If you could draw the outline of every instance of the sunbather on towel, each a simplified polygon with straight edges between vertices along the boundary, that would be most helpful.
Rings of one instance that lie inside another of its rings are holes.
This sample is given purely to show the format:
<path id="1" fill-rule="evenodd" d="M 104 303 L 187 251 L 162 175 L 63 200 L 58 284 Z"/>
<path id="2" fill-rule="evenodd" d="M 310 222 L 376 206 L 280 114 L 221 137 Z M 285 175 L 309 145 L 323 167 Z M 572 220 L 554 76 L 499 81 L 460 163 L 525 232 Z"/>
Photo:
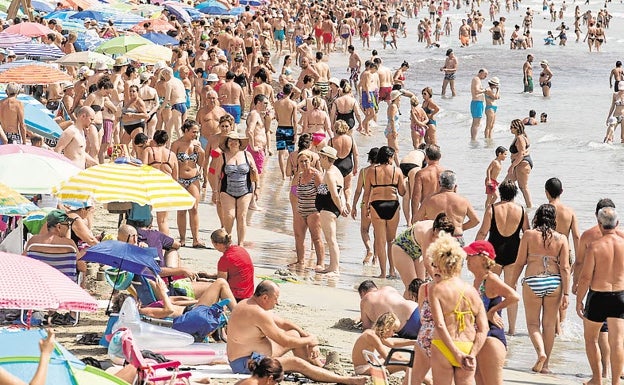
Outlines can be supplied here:
<path id="1" fill-rule="evenodd" d="M 367 378 L 362 376 L 354 377 L 341 376 L 322 368 L 317 338 L 305 331 L 293 322 L 279 317 L 271 312 L 277 303 L 280 294 L 279 287 L 272 281 L 262 281 L 256 288 L 253 296 L 240 302 L 231 313 L 228 323 L 228 333 L 227 352 L 233 372 L 249 374 L 248 360 L 260 361 L 265 357 L 273 357 L 279 361 L 286 372 L 298 372 L 315 381 L 322 382 L 361 385 L 366 384 Z M 284 356 L 289 350 L 293 352 L 294 356 Z"/>
<path id="2" fill-rule="evenodd" d="M 400 323 L 396 315 L 390 311 L 381 315 L 376 321 L 372 329 L 364 330 L 355 343 L 352 352 L 352 361 L 355 369 L 355 373 L 359 375 L 370 375 L 371 366 L 363 354 L 364 350 L 376 353 L 380 357 L 382 361 L 386 359 L 391 348 L 413 346 L 414 340 L 399 338 L 390 338 L 400 329 Z M 393 373 L 406 370 L 407 366 L 390 365 L 386 367 L 390 373 Z M 408 361 L 407 357 L 397 355 L 392 358 Z"/>

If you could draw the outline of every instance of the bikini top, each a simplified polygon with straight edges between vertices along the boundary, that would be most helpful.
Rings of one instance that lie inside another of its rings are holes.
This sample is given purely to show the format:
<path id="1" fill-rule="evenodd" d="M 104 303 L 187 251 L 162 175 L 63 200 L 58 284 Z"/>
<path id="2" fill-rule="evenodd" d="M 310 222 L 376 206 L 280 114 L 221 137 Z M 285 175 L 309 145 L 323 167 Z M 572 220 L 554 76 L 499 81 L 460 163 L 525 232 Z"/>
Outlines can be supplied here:
<path id="1" fill-rule="evenodd" d="M 285 75 L 290 75 L 294 72 L 293 71 L 291 68 L 287 67 L 285 67 L 284 70 Z"/>
<path id="2" fill-rule="evenodd" d="M 103 110 L 103 106 L 97 105 L 91 105 L 90 107 L 92 108 L 95 113 L 99 112 Z"/>
<path id="3" fill-rule="evenodd" d="M 389 187 L 398 188 L 398 181 L 397 179 L 397 183 L 383 184 L 377 184 L 377 173 L 376 173 L 378 165 L 374 167 L 375 184 L 372 184 L 371 188 L 384 187 Z M 393 167 L 393 171 L 391 181 L 394 181 L 395 173 L 396 173 L 396 169 L 397 168 Z"/>
<path id="4" fill-rule="evenodd" d="M 192 161 L 196 163 L 198 159 L 198 154 L 195 152 L 189 155 L 188 153 L 184 152 L 180 152 L 176 154 L 176 157 L 178 161 L 183 162 Z"/>
<path id="5" fill-rule="evenodd" d="M 624 106 L 624 99 L 618 99 L 613 103 L 617 106 Z"/>
<path id="6" fill-rule="evenodd" d="M 166 162 L 154 160 L 152 162 L 148 163 L 149 166 L 158 165 L 160 166 L 167 165 L 171 168 L 173 168 L 170 164 L 169 162 L 171 154 L 171 152 L 169 152 Z M 155 155 L 152 149 L 152 156 L 154 156 Z M 162 170 L 161 167 L 160 169 Z"/>
<path id="7" fill-rule="evenodd" d="M 518 151 L 517 147 L 515 143 L 516 143 L 517 137 L 512 143 L 509 148 L 510 153 L 514 154 L 517 153 L 518 153 Z M 527 150 L 530 146 L 530 145 L 527 140 L 526 143 L 526 148 Z"/>
<path id="8" fill-rule="evenodd" d="M 475 321 L 474 313 L 471 307 L 470 301 L 466 298 L 464 294 L 464 290 L 461 290 L 460 296 L 453 312 L 456 318 L 458 327 L 458 331 L 461 332 L 465 329 L 467 324 L 466 319 L 467 316 L 472 317 L 471 323 L 474 323 Z M 468 304 L 468 310 L 461 311 L 462 302 Z"/>

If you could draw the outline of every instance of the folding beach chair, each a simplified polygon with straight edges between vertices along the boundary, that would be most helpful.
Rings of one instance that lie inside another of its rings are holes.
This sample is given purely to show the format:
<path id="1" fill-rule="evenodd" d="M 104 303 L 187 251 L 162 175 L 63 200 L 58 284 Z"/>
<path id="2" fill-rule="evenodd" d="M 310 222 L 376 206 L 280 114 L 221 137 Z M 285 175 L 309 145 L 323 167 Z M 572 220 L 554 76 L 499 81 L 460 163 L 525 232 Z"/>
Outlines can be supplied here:
<path id="1" fill-rule="evenodd" d="M 68 245 L 40 244 L 35 243 L 30 245 L 26 251 L 26 255 L 31 258 L 42 261 L 58 270 L 78 284 L 82 278 L 82 274 L 77 272 L 77 256 L 78 250 L 72 246 Z M 27 311 L 23 310 L 21 312 L 20 321 L 23 325 L 27 325 L 28 321 L 25 317 Z M 79 314 L 77 311 L 72 326 L 77 326 L 79 319 Z M 56 252 L 41 251 L 41 249 L 53 250 Z"/>
<path id="2" fill-rule="evenodd" d="M 389 352 L 384 362 L 383 362 L 372 352 L 367 350 L 363 350 L 364 357 L 371 366 L 371 378 L 374 385 L 389 385 L 388 374 L 386 367 L 391 365 L 396 366 L 406 366 L 407 385 L 411 385 L 411 370 L 414 360 L 414 353 L 413 349 L 405 348 L 392 348 Z M 407 360 L 400 358 L 393 358 L 396 353 L 407 354 L 408 358 Z"/>
<path id="3" fill-rule="evenodd" d="M 122 351 L 127 362 L 137 368 L 137 376 L 133 384 L 142 385 L 149 383 L 155 384 L 180 385 L 184 384 L 186 385 L 190 384 L 191 372 L 179 372 L 181 363 L 178 361 L 170 361 L 162 363 L 151 363 L 143 357 L 143 355 L 136 345 L 134 344 L 131 331 L 126 329 L 116 331 L 116 333 L 121 333 Z"/>

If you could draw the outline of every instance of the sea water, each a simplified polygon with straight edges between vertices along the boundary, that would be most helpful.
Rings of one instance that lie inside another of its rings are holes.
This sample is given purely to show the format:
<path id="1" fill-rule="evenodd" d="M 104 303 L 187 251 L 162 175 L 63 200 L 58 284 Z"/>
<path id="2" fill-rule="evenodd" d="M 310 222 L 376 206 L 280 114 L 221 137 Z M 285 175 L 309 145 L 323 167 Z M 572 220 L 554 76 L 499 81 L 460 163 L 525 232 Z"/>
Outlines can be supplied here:
<path id="1" fill-rule="evenodd" d="M 608 3 L 608 8 L 614 17 L 606 32 L 607 42 L 600 53 L 589 53 L 587 43 L 576 43 L 573 24 L 574 7 L 579 4 L 582 12 L 591 9 L 594 15 L 605 3 L 593 1 L 587 5 L 569 2 L 564 21 L 569 26 L 567 47 L 545 46 L 543 40 L 548 29 L 554 31 L 561 21 L 551 23 L 547 11 L 542 13 L 540 0 L 521 2 L 520 10 L 507 13 L 504 9 L 498 16 L 506 16 L 506 44 L 499 46 L 492 45 L 489 29 L 493 24 L 486 20 L 477 44 L 460 49 L 456 31 L 467 11 L 465 7 L 459 10 L 451 9 L 449 15 L 453 23 L 452 35 L 441 39 L 441 47 L 429 49 L 416 41 L 416 19 L 408 20 L 408 39 L 399 38 L 397 50 L 382 49 L 379 37 L 371 39 L 371 48 L 377 49 L 386 66 L 395 71 L 404 59 L 410 63 L 405 87 L 419 96 L 422 88 L 429 86 L 434 89 L 434 101 L 442 108 L 438 116 L 438 139 L 442 152 L 441 165 L 458 173 L 458 193 L 468 198 L 481 218 L 484 210 L 485 195 L 484 188 L 485 170 L 492 159 L 497 146 L 509 147 L 514 138 L 508 129 L 512 119 L 527 117 L 530 109 L 548 114 L 548 123 L 526 127 L 531 153 L 535 166 L 530 175 L 529 184 L 534 207 L 547 202 L 543 186 L 548 177 L 557 177 L 562 180 L 564 189 L 561 201 L 576 211 L 580 230 L 584 231 L 596 223 L 594 212 L 596 201 L 609 196 L 618 207 L 624 207 L 624 180 L 621 176 L 624 162 L 624 145 L 619 144 L 619 127 L 615 134 L 616 144 L 602 144 L 612 92 L 609 88 L 609 74 L 622 51 L 624 40 L 624 6 L 619 2 Z M 365 253 L 359 231 L 359 222 L 341 217 L 337 224 L 338 239 L 341 251 L 341 276 L 337 279 L 327 279 L 309 272 L 304 274 L 320 284 L 352 289 L 363 280 L 379 274 L 378 267 L 363 267 L 361 263 Z M 483 138 L 484 116 L 477 142 L 470 143 L 470 81 L 483 66 L 500 79 L 501 96 L 492 141 L 486 142 Z M 253 214 L 252 224 L 292 235 L 292 215 L 288 201 L 289 181 L 282 181 L 276 160 L 270 157 L 261 203 L 268 210 Z M 557 375 L 572 376 L 589 373 L 584 350 L 581 321 L 575 313 L 575 296 L 571 298 L 563 335 L 557 337 L 551 358 L 551 368 Z M 507 367 L 528 371 L 537 357 L 528 336 L 521 302 L 519 311 L 516 336 L 509 338 Z M 508 40 L 515 24 L 520 25 L 527 6 L 534 10 L 533 38 L 534 48 L 527 50 L 509 50 Z M 260 265 L 284 265 L 295 260 L 294 245 L 276 245 L 268 241 L 257 246 Z M 440 94 L 443 75 L 438 69 L 443 66 L 446 48 L 453 48 L 459 62 L 456 83 L 457 97 L 443 99 Z M 378 125 L 372 138 L 354 133 L 360 152 L 360 165 L 366 165 L 366 152 L 372 147 L 387 144 L 382 132 L 386 122 L 386 103 L 380 103 Z M 401 155 L 412 149 L 409 131 L 409 100 L 405 97 L 401 102 L 399 142 Z M 522 67 L 528 53 L 533 54 L 535 92 L 531 94 L 522 93 L 523 87 Z M 553 73 L 551 94 L 548 99 L 542 96 L 538 80 L 541 69 L 538 62 L 547 59 Z M 344 56 L 334 53 L 330 61 L 334 77 L 347 78 Z M 363 61 L 370 58 L 370 50 L 363 50 L 357 37 L 354 44 Z M 377 280 L 378 284 L 392 285 L 403 291 L 401 281 Z M 477 228 L 464 232 L 467 243 L 475 239 Z M 487 20 L 489 3 L 482 2 L 481 11 Z M 498 179 L 503 178 L 509 165 L 508 159 Z M 464 271 L 464 279 L 472 281 L 470 273 Z M 524 204 L 521 193 L 515 201 Z M 399 232 L 406 227 L 402 217 Z M 556 2 L 557 12 L 562 2 Z M 528 213 L 532 220 L 534 210 Z"/>

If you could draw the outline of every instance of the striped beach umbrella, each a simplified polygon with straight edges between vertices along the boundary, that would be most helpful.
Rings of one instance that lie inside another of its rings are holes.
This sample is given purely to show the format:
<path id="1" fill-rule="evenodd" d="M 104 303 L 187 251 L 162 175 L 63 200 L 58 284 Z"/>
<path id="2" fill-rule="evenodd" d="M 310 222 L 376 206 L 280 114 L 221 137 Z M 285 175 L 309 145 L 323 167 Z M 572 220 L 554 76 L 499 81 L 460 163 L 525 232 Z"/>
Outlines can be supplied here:
<path id="1" fill-rule="evenodd" d="M 127 163 L 105 163 L 84 170 L 62 183 L 54 192 L 57 198 L 64 201 L 86 201 L 92 198 L 101 203 L 120 202 L 132 202 L 142 205 L 150 204 L 154 211 L 169 211 L 190 209 L 195 203 L 195 198 L 177 182 L 168 175 L 159 170 L 147 165 L 138 165 Z"/>
<path id="2" fill-rule="evenodd" d="M 72 15 L 77 13 L 76 11 L 70 10 L 60 10 L 49 13 L 42 18 L 47 19 L 55 19 L 60 21 L 64 21 L 70 18 Z"/>
<path id="3" fill-rule="evenodd" d="M 96 52 L 90 51 L 82 51 L 80 52 L 76 52 L 66 55 L 60 59 L 56 60 L 56 63 L 66 66 L 80 66 L 85 65 L 89 66 L 98 62 L 102 62 L 110 66 L 114 64 L 115 60 L 109 56 L 104 55 Z"/>
<path id="4" fill-rule="evenodd" d="M 160 61 L 169 61 L 172 56 L 172 50 L 164 46 L 153 44 L 155 45 L 146 45 L 135 48 L 127 52 L 125 56 L 135 61 L 146 64 L 154 64 Z"/>
<path id="5" fill-rule="evenodd" d="M 0 183 L 0 215 L 10 215 L 8 216 L 18 215 L 22 216 L 34 211 L 38 211 L 39 208 L 19 193 L 4 184 Z"/>
<path id="6" fill-rule="evenodd" d="M 7 83 L 14 82 L 19 84 L 42 85 L 55 83 L 65 81 L 72 81 L 73 79 L 68 74 L 57 69 L 38 65 L 28 65 L 10 69 L 0 74 L 0 83 Z"/>
<path id="7" fill-rule="evenodd" d="M 19 57 L 35 57 L 41 60 L 59 59 L 65 55 L 57 45 L 52 45 L 34 42 L 29 42 L 16 45 L 11 48 L 14 53 Z"/>
<path id="8" fill-rule="evenodd" d="M 9 48 L 14 46 L 18 44 L 29 42 L 33 39 L 30 37 L 18 34 L 6 33 L 8 32 L 4 31 L 0 33 L 0 48 Z"/>
<path id="9" fill-rule="evenodd" d="M 51 68 L 56 68 L 54 65 L 47 63 L 39 61 L 27 59 L 22 59 L 11 62 L 10 62 L 0 65 L 0 73 L 1 73 L 10 69 L 24 66 L 29 65 L 34 65 L 46 67 Z"/>

